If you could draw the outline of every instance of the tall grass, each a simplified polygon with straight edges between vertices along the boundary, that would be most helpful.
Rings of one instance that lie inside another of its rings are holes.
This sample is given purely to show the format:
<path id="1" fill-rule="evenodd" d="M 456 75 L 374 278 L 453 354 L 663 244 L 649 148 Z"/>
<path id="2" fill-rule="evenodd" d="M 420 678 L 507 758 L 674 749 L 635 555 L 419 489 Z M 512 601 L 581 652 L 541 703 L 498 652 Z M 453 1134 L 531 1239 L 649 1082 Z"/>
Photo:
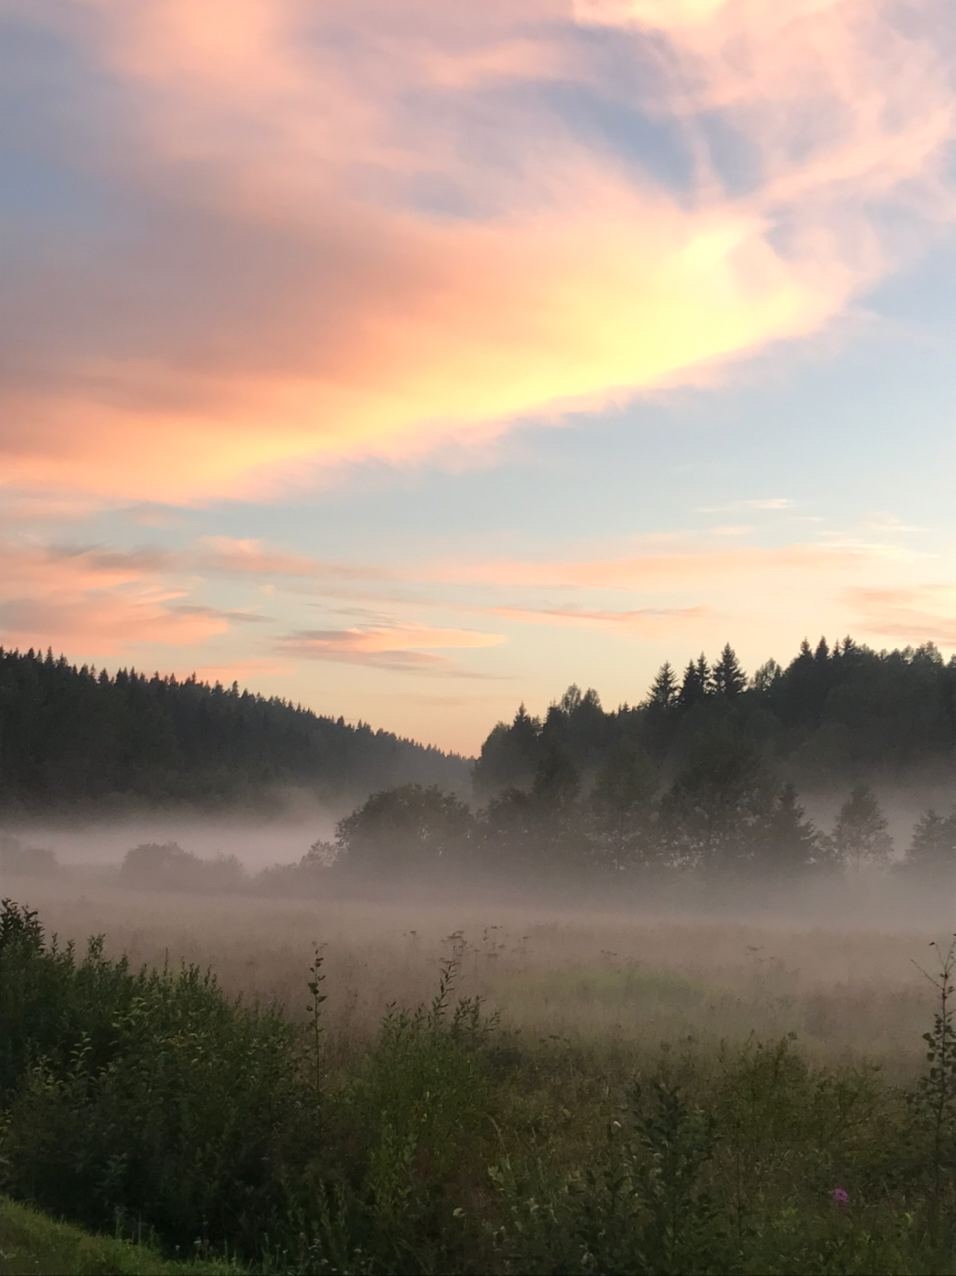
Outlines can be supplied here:
<path id="1" fill-rule="evenodd" d="M 8 900 L 0 913 L 0 1190 L 92 1228 L 149 1235 L 169 1253 L 229 1256 L 262 1272 L 417 1273 L 954 1272 L 956 1105 L 952 1100 L 952 965 L 941 961 L 922 1074 L 896 1083 L 865 1060 L 812 1060 L 791 1035 L 723 1042 L 687 1030 L 657 1049 L 575 1036 L 518 1032 L 462 988 L 470 967 L 506 942 L 489 930 L 473 948 L 460 933 L 451 934 L 430 995 L 417 1004 L 390 1006 L 369 1036 L 333 1050 L 326 1028 L 326 949 L 303 961 L 298 1015 L 231 995 L 204 969 L 169 962 L 138 968 L 94 938 L 81 950 L 48 935 L 37 914 Z M 707 1002 L 686 1001 L 687 1028 Z"/>

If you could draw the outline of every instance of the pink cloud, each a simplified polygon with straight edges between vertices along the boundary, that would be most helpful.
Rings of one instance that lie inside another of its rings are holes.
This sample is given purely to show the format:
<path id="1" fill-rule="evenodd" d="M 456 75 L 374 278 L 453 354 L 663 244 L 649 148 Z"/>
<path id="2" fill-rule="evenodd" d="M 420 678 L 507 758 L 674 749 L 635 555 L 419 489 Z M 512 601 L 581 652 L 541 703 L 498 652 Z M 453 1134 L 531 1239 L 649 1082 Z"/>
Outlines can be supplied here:
<path id="1" fill-rule="evenodd" d="M 141 644 L 183 646 L 203 641 L 225 632 L 236 617 L 209 607 L 191 605 L 187 592 L 157 578 L 166 567 L 166 558 L 155 550 L 124 553 L 101 549 L 60 549 L 23 542 L 0 543 L 0 642 L 7 646 L 61 647 L 86 658 L 117 655 Z"/>
<path id="2" fill-rule="evenodd" d="M 900 250 L 874 200 L 921 221 L 951 215 L 953 204 L 943 165 L 953 130 L 952 23 L 938 0 L 927 0 L 925 21 L 894 25 L 888 4 L 786 0 L 778 6 L 695 0 L 610 5 L 583 18 L 618 27 L 616 55 L 634 74 L 609 76 L 593 42 L 581 41 L 568 6 L 547 0 L 448 6 L 375 0 L 319 7 L 296 0 L 234 0 L 228 24 L 193 0 L 119 6 L 95 0 L 72 9 L 32 0 L 24 20 L 49 23 L 82 50 L 128 105 L 87 159 L 96 179 L 122 188 L 139 209 L 135 230 L 46 237 L 11 268 L 0 310 L 11 339 L 3 356 L 0 443 L 6 481 L 43 490 L 81 489 L 103 500 L 151 498 L 177 502 L 272 492 L 358 458 L 412 459 L 446 443 L 477 446 L 529 414 L 547 418 L 714 375 L 728 360 L 820 330 L 895 262 Z M 616 156 L 581 144 L 544 96 L 490 97 L 483 85 L 554 79 L 580 83 L 679 121 L 698 168 L 693 191 L 679 193 L 627 173 Z M 716 109 L 758 158 L 753 188 L 740 195 L 725 189 L 696 118 Z M 452 217 L 421 196 L 436 183 L 457 213 Z M 648 49 L 665 47 L 648 71 Z"/>
<path id="3" fill-rule="evenodd" d="M 91 653 L 98 658 L 123 654 L 140 644 L 182 646 L 199 643 L 226 631 L 228 622 L 211 615 L 186 613 L 170 608 L 168 598 L 129 597 L 113 593 L 89 591 L 80 595 L 0 600 L 0 639 L 7 647 L 42 648 L 49 646 L 76 654 Z"/>
<path id="4" fill-rule="evenodd" d="M 290 634 L 279 641 L 278 648 L 282 653 L 301 658 L 336 661 L 394 670 L 468 677 L 485 676 L 465 669 L 438 653 L 447 650 L 476 650 L 499 646 L 506 640 L 503 635 L 471 630 L 399 624 L 386 626 L 358 627 L 339 630 L 306 630 Z"/>
<path id="5" fill-rule="evenodd" d="M 532 608 L 497 606 L 486 609 L 492 614 L 521 623 L 559 626 L 563 625 L 618 629 L 631 633 L 656 634 L 666 633 L 676 624 L 699 621 L 712 615 L 710 609 L 700 606 L 665 608 L 643 608 L 626 610 L 553 607 Z"/>
<path id="6" fill-rule="evenodd" d="M 847 601 L 856 612 L 858 625 L 863 632 L 893 641 L 916 645 L 929 642 L 948 648 L 956 647 L 956 585 L 924 585 L 852 589 L 847 592 Z"/>
<path id="7" fill-rule="evenodd" d="M 321 559 L 268 546 L 261 539 L 213 536 L 204 538 L 198 550 L 192 557 L 197 567 L 203 571 L 228 575 L 361 580 L 379 580 L 388 578 L 388 572 L 373 566 L 353 565 L 337 561 Z"/>
<path id="8" fill-rule="evenodd" d="M 436 580 L 457 580 L 498 587 L 600 589 L 650 589 L 685 588 L 689 585 L 710 586 L 729 577 L 752 574 L 767 577 L 777 573 L 812 573 L 845 570 L 872 560 L 877 551 L 865 546 L 831 546 L 823 544 L 797 544 L 772 547 L 745 545 L 722 548 L 691 548 L 576 561 L 536 560 L 496 560 L 435 565 L 424 572 Z"/>

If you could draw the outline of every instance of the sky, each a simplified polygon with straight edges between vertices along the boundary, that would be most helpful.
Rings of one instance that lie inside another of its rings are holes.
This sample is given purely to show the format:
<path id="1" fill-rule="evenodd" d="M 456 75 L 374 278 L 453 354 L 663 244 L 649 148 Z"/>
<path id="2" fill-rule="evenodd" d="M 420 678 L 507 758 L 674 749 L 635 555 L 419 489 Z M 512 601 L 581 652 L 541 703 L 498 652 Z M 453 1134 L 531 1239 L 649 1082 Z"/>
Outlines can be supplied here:
<path id="1" fill-rule="evenodd" d="M 802 639 L 851 635 L 878 648 L 930 642 L 956 652 L 956 9 L 951 0 L 136 0 L 0 0 L 0 645 L 61 650 L 74 662 L 219 679 L 468 753 L 522 701 L 539 714 L 572 682 L 595 687 L 607 708 L 641 700 L 657 668 L 732 643 L 747 668 L 792 657 Z"/>

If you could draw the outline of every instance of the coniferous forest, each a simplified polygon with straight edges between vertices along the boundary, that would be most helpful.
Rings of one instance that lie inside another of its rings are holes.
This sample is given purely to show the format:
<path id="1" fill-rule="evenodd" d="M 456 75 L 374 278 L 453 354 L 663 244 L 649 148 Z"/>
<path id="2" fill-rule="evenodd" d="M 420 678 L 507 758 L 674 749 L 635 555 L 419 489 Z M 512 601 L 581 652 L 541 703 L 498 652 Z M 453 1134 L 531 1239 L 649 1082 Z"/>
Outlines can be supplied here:
<path id="1" fill-rule="evenodd" d="M 458 786 L 467 778 L 467 763 L 462 759 L 370 727 L 318 715 L 298 705 L 231 687 L 119 669 L 114 675 L 85 666 L 78 668 L 52 653 L 5 651 L 0 647 L 0 810 L 30 812 L 125 803 L 187 802 L 202 806 L 265 801 L 276 788 L 302 787 L 324 800 L 354 800 L 378 788 L 417 781 Z"/>
<path id="2" fill-rule="evenodd" d="M 481 801 L 506 789 L 594 790 L 619 803 L 649 784 L 653 789 L 713 765 L 727 772 L 764 767 L 802 792 L 839 791 L 854 783 L 947 784 L 956 780 L 956 658 L 945 661 L 933 645 L 877 653 L 848 638 L 830 647 L 822 638 L 814 650 L 806 641 L 786 668 L 771 660 L 748 677 L 729 644 L 712 665 L 703 654 L 679 672 L 666 663 L 636 703 L 605 711 L 596 692 L 573 686 L 539 719 L 520 707 L 511 723 L 494 726 L 474 763 L 423 744 L 238 688 L 123 669 L 114 674 L 72 665 L 61 654 L 0 650 L 0 809 L 40 809 L 124 798 L 152 801 L 236 802 L 278 786 L 309 786 L 316 794 L 357 799 L 377 790 L 414 782 L 462 791 L 472 773 L 475 794 Z"/>
<path id="3" fill-rule="evenodd" d="M 674 876 L 765 882 L 869 868 L 909 867 L 923 877 L 956 877 L 956 661 L 945 662 L 934 646 L 877 653 L 848 639 L 802 646 L 786 669 L 771 660 L 749 677 L 728 644 L 712 666 L 703 654 L 678 673 L 665 663 L 638 704 L 605 711 L 596 692 L 573 686 L 539 719 L 520 706 L 511 723 L 494 726 L 474 761 L 232 687 L 121 670 L 112 676 L 34 652 L 0 654 L 0 808 L 9 819 L 37 812 L 106 813 L 136 803 L 153 810 L 171 803 L 212 811 L 282 803 L 282 795 L 301 790 L 353 813 L 339 821 L 333 841 L 317 840 L 300 862 L 260 874 L 261 887 L 324 890 L 336 882 L 430 884 L 447 890 L 481 878 L 541 893 Z M 237 860 L 209 866 L 174 844 L 134 847 L 123 870 L 131 883 L 236 889 L 250 884 Z M 40 865 L 40 853 L 6 837 L 3 863 Z M 886 794 L 906 811 L 894 838 L 885 808 Z"/>
<path id="4" fill-rule="evenodd" d="M 847 638 L 830 647 L 823 638 L 814 649 L 804 640 L 797 655 L 785 668 L 772 659 L 748 677 L 729 644 L 711 666 L 703 653 L 680 671 L 665 663 L 645 696 L 636 704 L 605 713 L 595 692 L 572 686 L 541 720 L 530 717 L 522 706 L 511 725 L 499 724 L 484 743 L 476 769 L 476 785 L 486 793 L 506 784 L 532 782 L 556 765 L 572 766 L 581 776 L 611 774 L 619 751 L 641 750 L 649 764 L 671 774 L 711 751 L 747 750 L 803 789 L 837 788 L 853 780 L 956 779 L 956 657 L 946 662 L 933 644 L 878 653 Z"/>

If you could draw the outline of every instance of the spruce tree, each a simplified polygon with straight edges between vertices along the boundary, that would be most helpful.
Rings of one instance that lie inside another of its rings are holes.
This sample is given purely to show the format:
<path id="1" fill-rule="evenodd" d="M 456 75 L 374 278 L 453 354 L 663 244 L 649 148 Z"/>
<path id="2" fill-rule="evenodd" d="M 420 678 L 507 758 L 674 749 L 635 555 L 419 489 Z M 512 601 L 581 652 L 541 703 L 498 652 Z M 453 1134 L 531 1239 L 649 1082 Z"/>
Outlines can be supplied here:
<path id="1" fill-rule="evenodd" d="M 821 864 L 826 858 L 824 841 L 811 821 L 806 818 L 804 809 L 799 802 L 796 788 L 788 782 L 776 796 L 761 834 L 757 857 L 762 867 L 771 874 L 787 877 L 795 875 L 813 866 Z"/>
<path id="2" fill-rule="evenodd" d="M 746 687 L 747 679 L 736 654 L 728 642 L 724 647 L 711 675 L 713 688 L 716 693 L 732 699 L 739 695 Z"/>
<path id="3" fill-rule="evenodd" d="M 650 708 L 667 710 L 675 705 L 678 694 L 678 687 L 673 668 L 669 662 L 665 662 L 661 667 L 652 684 L 649 693 L 647 702 Z"/>

